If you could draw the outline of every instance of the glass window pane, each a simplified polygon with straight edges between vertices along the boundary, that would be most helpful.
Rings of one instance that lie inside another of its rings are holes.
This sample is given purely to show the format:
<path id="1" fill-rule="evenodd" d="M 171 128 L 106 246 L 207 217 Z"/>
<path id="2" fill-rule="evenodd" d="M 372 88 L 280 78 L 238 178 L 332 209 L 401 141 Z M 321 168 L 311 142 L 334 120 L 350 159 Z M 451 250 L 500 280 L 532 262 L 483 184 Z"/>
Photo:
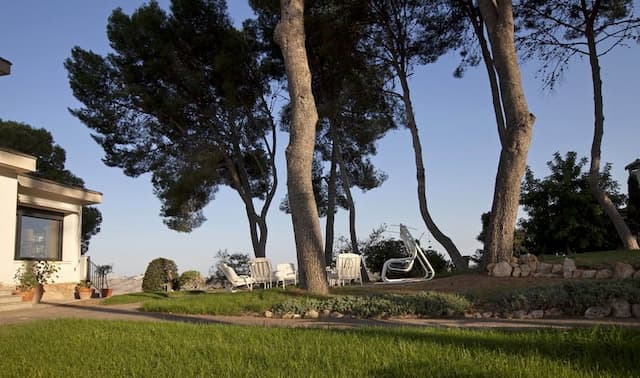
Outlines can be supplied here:
<path id="1" fill-rule="evenodd" d="M 61 233 L 62 221 L 59 219 L 51 219 L 44 217 L 30 215 L 23 213 L 18 215 L 20 218 L 20 223 L 18 253 L 18 258 L 27 259 L 52 260 L 59 260 L 61 256 Z"/>

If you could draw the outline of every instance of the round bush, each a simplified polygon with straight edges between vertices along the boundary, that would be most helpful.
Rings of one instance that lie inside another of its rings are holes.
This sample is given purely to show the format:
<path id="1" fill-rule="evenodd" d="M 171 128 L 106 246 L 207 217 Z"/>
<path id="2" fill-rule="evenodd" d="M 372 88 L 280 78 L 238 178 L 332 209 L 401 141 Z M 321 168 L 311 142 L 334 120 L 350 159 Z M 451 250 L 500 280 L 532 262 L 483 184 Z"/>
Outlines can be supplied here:
<path id="1" fill-rule="evenodd" d="M 204 284 L 204 280 L 199 272 L 194 270 L 190 270 L 183 272 L 180 276 L 179 280 L 179 284 L 181 289 L 197 289 L 201 288 Z"/>
<path id="2" fill-rule="evenodd" d="M 171 289 L 175 287 L 179 277 L 176 263 L 170 259 L 160 258 L 156 258 L 149 263 L 143 279 L 142 288 L 145 291 L 161 291 L 165 289 L 163 285 L 168 284 Z"/>

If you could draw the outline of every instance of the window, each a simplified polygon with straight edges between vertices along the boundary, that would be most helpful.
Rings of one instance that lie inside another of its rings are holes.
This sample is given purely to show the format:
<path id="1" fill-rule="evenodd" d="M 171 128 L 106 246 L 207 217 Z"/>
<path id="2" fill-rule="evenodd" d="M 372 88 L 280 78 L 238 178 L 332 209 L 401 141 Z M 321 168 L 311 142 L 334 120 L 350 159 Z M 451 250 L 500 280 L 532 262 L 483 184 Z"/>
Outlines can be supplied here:
<path id="1" fill-rule="evenodd" d="M 16 260 L 61 260 L 62 254 L 62 235 L 63 215 L 58 213 L 51 212 L 27 208 L 18 208 L 17 217 L 17 231 Z"/>

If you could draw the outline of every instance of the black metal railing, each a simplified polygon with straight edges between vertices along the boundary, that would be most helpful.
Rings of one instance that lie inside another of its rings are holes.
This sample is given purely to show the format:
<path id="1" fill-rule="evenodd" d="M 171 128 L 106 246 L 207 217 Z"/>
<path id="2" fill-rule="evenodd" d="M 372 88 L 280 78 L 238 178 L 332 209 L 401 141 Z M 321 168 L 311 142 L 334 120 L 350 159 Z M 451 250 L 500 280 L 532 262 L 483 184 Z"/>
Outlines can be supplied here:
<path id="1" fill-rule="evenodd" d="M 97 289 L 101 289 L 107 287 L 106 283 L 107 275 L 102 272 L 98 269 L 98 266 L 91 261 L 90 257 L 87 257 L 87 275 L 86 280 L 90 281 L 93 287 Z"/>

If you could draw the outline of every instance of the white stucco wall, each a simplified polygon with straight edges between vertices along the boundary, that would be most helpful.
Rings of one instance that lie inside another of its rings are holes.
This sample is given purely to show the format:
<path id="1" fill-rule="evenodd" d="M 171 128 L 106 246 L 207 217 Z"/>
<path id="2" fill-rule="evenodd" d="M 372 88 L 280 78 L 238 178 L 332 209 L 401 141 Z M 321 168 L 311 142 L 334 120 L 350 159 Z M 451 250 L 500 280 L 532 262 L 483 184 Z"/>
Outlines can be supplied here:
<path id="1" fill-rule="evenodd" d="M 17 268 L 21 263 L 14 263 L 16 224 L 17 194 L 17 181 L 15 173 L 11 172 L 0 167 L 0 283 L 10 286 L 14 284 L 13 277 Z"/>

